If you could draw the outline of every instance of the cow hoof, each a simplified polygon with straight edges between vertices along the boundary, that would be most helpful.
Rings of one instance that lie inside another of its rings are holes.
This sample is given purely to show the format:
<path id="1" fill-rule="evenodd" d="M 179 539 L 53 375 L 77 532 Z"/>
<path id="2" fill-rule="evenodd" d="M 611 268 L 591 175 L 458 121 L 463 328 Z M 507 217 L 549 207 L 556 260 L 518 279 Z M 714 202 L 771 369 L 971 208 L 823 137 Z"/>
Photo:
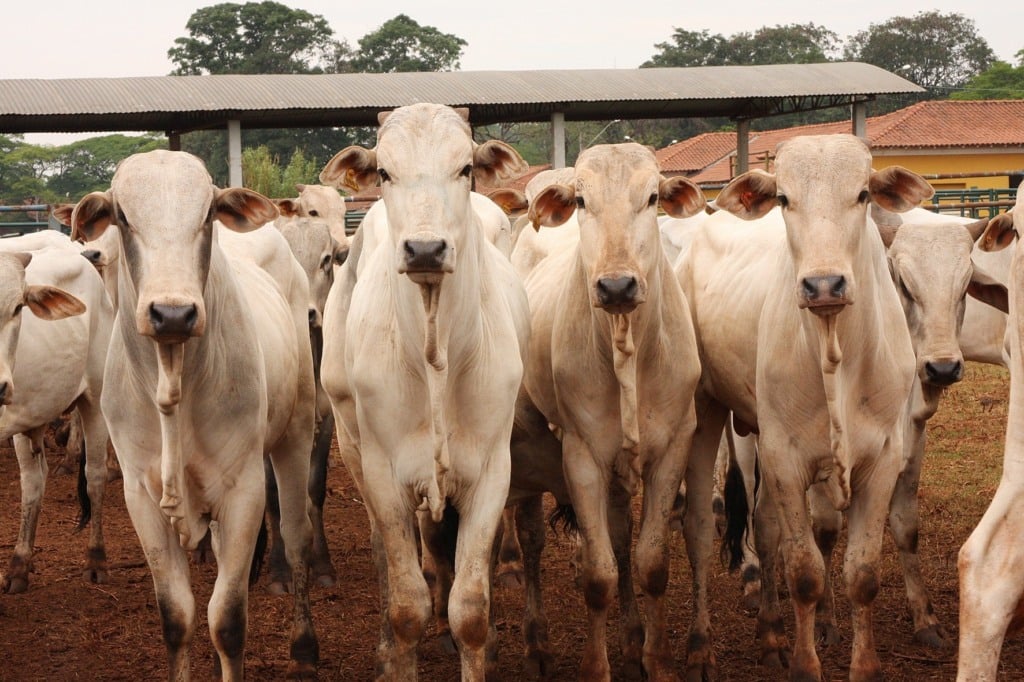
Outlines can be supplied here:
<path id="1" fill-rule="evenodd" d="M 635 660 L 628 660 L 623 663 L 621 671 L 621 677 L 615 679 L 619 679 L 633 681 L 639 681 L 645 679 L 645 674 L 642 666 L 640 662 Z"/>
<path id="2" fill-rule="evenodd" d="M 328 588 L 335 586 L 337 581 L 334 575 L 327 573 L 317 574 L 315 578 L 316 584 L 321 587 Z"/>
<path id="3" fill-rule="evenodd" d="M 825 648 L 835 645 L 839 642 L 839 634 L 835 624 L 826 622 L 827 623 L 819 623 L 815 625 L 815 634 L 817 644 Z"/>
<path id="4" fill-rule="evenodd" d="M 107 483 L 111 483 L 123 478 L 121 470 L 116 468 L 108 468 L 106 478 Z"/>
<path id="5" fill-rule="evenodd" d="M 300 663 L 292 660 L 289 665 L 286 675 L 286 679 L 293 680 L 302 680 L 304 681 L 317 679 L 317 673 L 316 666 L 309 663 Z"/>
<path id="6" fill-rule="evenodd" d="M 553 679 L 555 672 L 555 661 L 553 656 L 548 651 L 530 651 L 525 659 L 526 677 L 530 679 L 548 680 Z"/>
<path id="7" fill-rule="evenodd" d="M 267 584 L 267 592 L 272 595 L 277 596 L 282 596 L 289 593 L 288 585 L 281 581 L 273 581 Z"/>
<path id="8" fill-rule="evenodd" d="M 761 597 L 759 587 L 757 590 L 746 593 L 740 598 L 740 609 L 749 615 L 754 615 L 760 608 Z"/>
<path id="9" fill-rule="evenodd" d="M 686 682 L 709 682 L 712 680 L 717 679 L 713 669 L 709 670 L 703 666 L 691 666 L 686 669 L 685 678 Z"/>
<path id="10" fill-rule="evenodd" d="M 87 567 L 83 572 L 82 576 L 84 581 L 96 584 L 106 584 L 109 579 L 106 569 L 101 567 Z"/>
<path id="11" fill-rule="evenodd" d="M 769 651 L 763 653 L 760 662 L 763 667 L 773 670 L 780 670 L 788 668 L 788 653 L 781 650 Z"/>
<path id="12" fill-rule="evenodd" d="M 497 574 L 497 581 L 500 586 L 511 589 L 522 587 L 525 583 L 523 570 L 511 567 L 500 570 Z"/>
<path id="13" fill-rule="evenodd" d="M 26 592 L 28 587 L 28 579 L 24 576 L 5 577 L 1 586 L 5 593 L 12 594 L 21 594 Z"/>
<path id="14" fill-rule="evenodd" d="M 457 645 L 452 635 L 450 630 L 446 630 L 438 635 L 438 645 L 445 654 L 454 655 L 458 653 Z"/>
<path id="15" fill-rule="evenodd" d="M 915 641 L 926 646 L 937 649 L 947 649 L 951 647 L 951 644 L 939 625 L 931 625 L 914 633 L 914 637 Z"/>
<path id="16" fill-rule="evenodd" d="M 69 465 L 63 462 L 62 462 L 53 469 L 54 473 L 61 476 L 70 475 L 75 473 L 75 469 L 74 469 Z"/>

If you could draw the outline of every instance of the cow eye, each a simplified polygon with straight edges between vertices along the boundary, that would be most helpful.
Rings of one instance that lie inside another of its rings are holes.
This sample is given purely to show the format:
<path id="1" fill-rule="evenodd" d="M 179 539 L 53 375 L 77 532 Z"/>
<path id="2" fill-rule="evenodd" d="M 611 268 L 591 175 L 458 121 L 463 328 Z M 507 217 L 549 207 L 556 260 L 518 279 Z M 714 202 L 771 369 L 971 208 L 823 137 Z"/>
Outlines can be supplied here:
<path id="1" fill-rule="evenodd" d="M 867 204 L 870 200 L 870 194 L 868 190 L 862 190 L 858 197 L 858 203 L 863 204 Z"/>
<path id="2" fill-rule="evenodd" d="M 323 255 L 320 265 L 321 269 L 325 271 L 330 271 L 332 264 L 332 258 L 330 254 Z"/>
<path id="3" fill-rule="evenodd" d="M 652 193 L 649 198 L 648 203 L 648 207 L 652 207 L 656 205 L 658 201 L 658 194 L 656 193 Z"/>
<path id="4" fill-rule="evenodd" d="M 22 310 L 24 306 L 21 302 L 15 306 L 13 313 L 13 316 L 17 316 Z"/>
<path id="5" fill-rule="evenodd" d="M 788 207 L 789 203 L 788 197 L 784 194 L 780 194 L 776 196 L 777 202 L 780 207 L 784 208 Z"/>
<path id="6" fill-rule="evenodd" d="M 464 177 L 469 178 L 472 174 L 473 169 L 471 164 L 466 164 L 459 173 L 460 177 Z"/>
<path id="7" fill-rule="evenodd" d="M 311 217 L 319 217 L 319 213 L 316 209 L 312 209 L 308 211 L 308 215 Z"/>
<path id="8" fill-rule="evenodd" d="M 127 226 L 128 224 L 126 217 L 123 211 L 118 207 L 116 214 L 116 219 L 119 225 L 123 226 Z"/>
<path id="9" fill-rule="evenodd" d="M 381 182 L 384 183 L 390 181 L 390 176 L 386 170 L 382 168 L 378 168 L 377 172 Z"/>
<path id="10" fill-rule="evenodd" d="M 902 293 L 906 299 L 912 302 L 915 300 L 913 296 L 902 279 L 900 279 L 899 282 L 900 289 Z"/>
<path id="11" fill-rule="evenodd" d="M 576 205 L 578 209 L 585 209 L 585 202 L 583 197 L 581 196 L 576 196 L 575 199 Z"/>

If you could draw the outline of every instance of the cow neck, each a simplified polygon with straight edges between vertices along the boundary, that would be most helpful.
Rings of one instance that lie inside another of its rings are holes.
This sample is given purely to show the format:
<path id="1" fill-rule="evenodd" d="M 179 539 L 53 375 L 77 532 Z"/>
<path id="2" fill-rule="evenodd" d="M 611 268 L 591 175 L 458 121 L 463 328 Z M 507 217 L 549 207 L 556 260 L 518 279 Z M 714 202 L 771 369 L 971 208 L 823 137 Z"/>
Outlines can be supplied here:
<path id="1" fill-rule="evenodd" d="M 1008 291 L 1009 299 L 1009 316 L 1007 330 L 1010 335 L 1010 375 L 1009 408 L 1007 422 L 1003 468 L 1003 477 L 1016 480 L 1024 466 L 1024 412 L 1021 408 L 1024 404 L 1024 343 L 1024 318 L 1021 308 L 1024 303 L 1019 296 L 1024 289 L 1024 253 L 1019 241 L 1014 246 L 1014 253 L 1010 268 Z"/>

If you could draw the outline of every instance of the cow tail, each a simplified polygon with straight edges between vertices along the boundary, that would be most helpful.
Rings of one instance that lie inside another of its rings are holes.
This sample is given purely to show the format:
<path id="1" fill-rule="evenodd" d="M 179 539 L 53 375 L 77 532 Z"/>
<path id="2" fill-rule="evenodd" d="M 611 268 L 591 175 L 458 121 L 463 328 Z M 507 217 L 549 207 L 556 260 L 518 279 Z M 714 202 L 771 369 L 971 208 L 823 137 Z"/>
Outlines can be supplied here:
<path id="1" fill-rule="evenodd" d="M 724 489 L 724 498 L 726 522 L 726 526 L 721 545 L 721 560 L 727 562 L 730 573 L 736 570 L 742 565 L 743 557 L 743 546 L 748 533 L 748 524 L 749 509 L 743 473 L 733 460 L 729 462 Z M 755 481 L 760 477 L 755 472 Z"/>
<path id="2" fill-rule="evenodd" d="M 579 528 L 578 519 L 574 507 L 570 504 L 558 504 L 548 517 L 548 524 L 552 531 L 557 533 L 559 529 L 566 534 L 576 536 L 579 532 Z"/>

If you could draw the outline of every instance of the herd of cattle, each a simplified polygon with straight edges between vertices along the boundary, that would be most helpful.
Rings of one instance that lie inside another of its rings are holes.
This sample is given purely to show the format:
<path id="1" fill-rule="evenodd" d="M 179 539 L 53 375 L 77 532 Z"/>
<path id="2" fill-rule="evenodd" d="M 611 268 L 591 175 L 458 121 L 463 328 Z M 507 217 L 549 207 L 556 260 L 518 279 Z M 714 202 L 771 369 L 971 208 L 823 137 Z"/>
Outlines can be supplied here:
<path id="1" fill-rule="evenodd" d="M 367 507 L 381 595 L 380 678 L 416 680 L 418 643 L 433 618 L 458 648 L 463 680 L 484 680 L 497 642 L 488 611 L 498 536 L 518 533 L 527 585 L 526 656 L 540 678 L 554 673 L 541 594 L 542 496 L 549 493 L 579 532 L 582 588 L 589 628 L 579 667 L 580 680 L 612 680 L 607 651 L 609 607 L 618 598 L 623 659 L 650 681 L 678 679 L 666 619 L 671 523 L 680 520 L 693 576 L 693 616 L 685 652 L 686 679 L 713 679 L 716 667 L 706 589 L 716 532 L 713 500 L 725 484 L 726 542 L 757 604 L 762 664 L 788 667 L 791 680 L 821 680 L 816 641 L 837 641 L 828 563 L 845 515 L 848 537 L 842 572 L 853 618 L 852 681 L 882 679 L 871 622 L 887 523 L 900 553 L 916 639 L 937 647 L 948 642 L 929 600 L 917 556 L 917 498 L 927 425 L 946 387 L 962 378 L 965 359 L 1009 366 L 1011 390 L 1003 476 L 991 506 L 960 552 L 959 680 L 995 680 L 1002 640 L 1023 601 L 1024 513 L 1024 309 L 1024 264 L 1011 245 L 1024 229 L 1024 203 L 986 222 L 944 217 L 916 208 L 933 190 L 920 176 L 896 166 L 873 171 L 868 147 L 854 135 L 801 136 L 779 146 L 774 173 L 752 170 L 732 180 L 709 206 L 698 187 L 682 177 L 663 178 L 652 150 L 634 143 L 601 145 L 582 151 L 574 168 L 542 172 L 521 192 L 475 193 L 473 179 L 494 186 L 527 170 L 516 150 L 500 141 L 474 142 L 465 111 L 423 103 L 381 114 L 376 148 L 345 148 L 297 198 L 274 202 L 248 189 L 215 187 L 200 159 L 181 152 L 153 151 L 122 160 L 109 188 L 56 211 L 72 228 L 71 239 L 52 231 L 0 240 L 0 438 L 13 437 L 21 474 L 23 523 L 1 588 L 26 591 L 46 468 L 42 431 L 69 409 L 84 438 L 90 531 L 84 578 L 101 583 L 108 577 L 101 522 L 108 438 L 122 473 L 126 505 L 153 577 L 172 681 L 189 679 L 189 648 L 197 623 L 188 556 L 209 536 L 218 574 L 208 609 L 210 633 L 224 680 L 242 680 L 248 588 L 264 518 L 269 518 L 271 585 L 294 596 L 288 677 L 315 678 L 319 653 L 307 586 L 337 580 L 324 537 L 323 503 L 328 451 L 334 439 Z M 349 241 L 339 188 L 360 191 L 379 183 L 382 195 Z M 796 614 L 791 644 L 783 626 L 777 578 L 782 573 Z M 642 510 L 634 544 L 631 499 L 643 492 Z"/>

